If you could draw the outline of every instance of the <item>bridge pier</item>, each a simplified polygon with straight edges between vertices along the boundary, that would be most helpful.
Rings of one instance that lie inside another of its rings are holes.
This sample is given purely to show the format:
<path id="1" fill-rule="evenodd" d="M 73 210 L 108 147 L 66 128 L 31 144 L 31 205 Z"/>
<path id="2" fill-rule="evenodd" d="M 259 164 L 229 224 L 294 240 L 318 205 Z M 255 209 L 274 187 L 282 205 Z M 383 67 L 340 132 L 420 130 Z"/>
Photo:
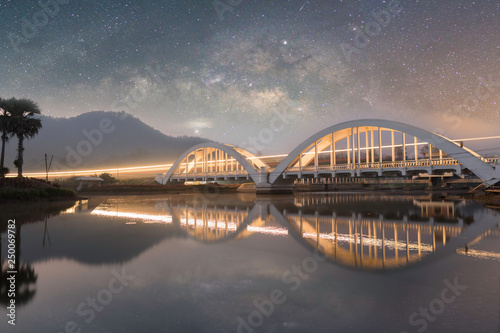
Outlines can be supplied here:
<path id="1" fill-rule="evenodd" d="M 278 184 L 260 183 L 255 185 L 256 190 L 256 194 L 289 194 L 293 193 L 294 183 L 293 185 L 293 182 L 289 184 Z"/>

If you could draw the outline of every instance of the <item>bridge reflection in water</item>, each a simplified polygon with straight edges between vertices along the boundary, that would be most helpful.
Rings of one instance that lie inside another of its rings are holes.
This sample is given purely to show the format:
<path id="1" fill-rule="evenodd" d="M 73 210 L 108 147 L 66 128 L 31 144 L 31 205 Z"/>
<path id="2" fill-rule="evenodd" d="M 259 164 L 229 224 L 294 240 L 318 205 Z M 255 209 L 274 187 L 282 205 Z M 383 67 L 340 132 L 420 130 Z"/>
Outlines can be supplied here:
<path id="1" fill-rule="evenodd" d="M 292 237 L 306 246 L 327 255 L 331 261 L 347 266 L 371 270 L 390 269 L 411 265 L 434 253 L 438 253 L 465 231 L 474 223 L 474 211 L 465 200 L 433 200 L 430 196 L 414 197 L 353 194 L 314 195 L 310 194 L 268 200 L 249 195 L 228 196 L 220 195 L 210 198 L 188 195 L 158 199 L 148 210 L 142 205 L 139 212 L 129 205 L 121 210 L 120 205 L 100 205 L 91 212 L 96 215 L 126 218 L 128 223 L 159 223 L 172 224 L 185 231 L 189 237 L 204 242 L 220 242 L 241 239 L 257 234 L 279 237 Z M 487 225 L 470 239 L 471 245 L 479 239 L 497 234 L 487 229 L 499 227 L 497 222 L 496 226 Z M 457 253 L 471 256 L 474 252 L 465 247 L 452 249 Z M 498 253 L 480 253 L 484 259 L 498 259 Z"/>

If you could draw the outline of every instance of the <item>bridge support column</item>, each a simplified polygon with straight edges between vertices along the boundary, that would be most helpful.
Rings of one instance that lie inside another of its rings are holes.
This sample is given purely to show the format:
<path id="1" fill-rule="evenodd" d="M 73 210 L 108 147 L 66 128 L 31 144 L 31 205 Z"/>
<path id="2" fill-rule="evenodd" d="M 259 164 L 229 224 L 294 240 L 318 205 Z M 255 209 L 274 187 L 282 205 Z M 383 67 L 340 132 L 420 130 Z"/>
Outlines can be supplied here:
<path id="1" fill-rule="evenodd" d="M 261 167 L 260 169 L 259 178 L 259 183 L 267 183 L 268 181 L 268 172 L 266 168 L 265 167 Z"/>
<path id="2" fill-rule="evenodd" d="M 259 183 L 255 185 L 256 190 L 256 194 L 288 194 L 293 193 L 293 189 L 294 185 L 292 179 L 287 179 L 286 181 L 284 180 L 278 183 L 271 184 L 267 183 Z"/>

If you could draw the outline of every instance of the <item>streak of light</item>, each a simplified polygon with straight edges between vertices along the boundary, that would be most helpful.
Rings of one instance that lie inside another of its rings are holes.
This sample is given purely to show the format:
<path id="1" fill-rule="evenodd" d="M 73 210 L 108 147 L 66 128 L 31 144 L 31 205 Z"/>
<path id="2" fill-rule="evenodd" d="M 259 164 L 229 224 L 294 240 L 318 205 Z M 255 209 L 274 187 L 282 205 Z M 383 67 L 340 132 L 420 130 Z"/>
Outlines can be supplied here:
<path id="1" fill-rule="evenodd" d="M 69 171 L 51 172 L 49 173 L 50 177 L 58 177 L 71 176 L 83 174 L 104 173 L 106 172 L 113 173 L 117 171 L 121 173 L 149 172 L 158 171 L 162 171 L 173 166 L 173 164 L 163 164 L 161 165 L 143 166 L 119 168 L 96 169 L 86 170 L 77 170 Z M 500 136 L 491 136 L 487 137 L 468 138 L 460 139 L 450 140 L 454 142 L 500 139 Z M 248 160 L 272 158 L 280 158 L 288 156 L 288 154 L 277 154 L 275 155 L 269 155 L 245 158 Z M 36 177 L 45 176 L 47 172 L 30 172 L 28 173 L 24 173 L 24 176 L 29 177 Z M 420 142 L 416 143 L 406 143 L 406 147 L 425 145 L 430 144 L 427 142 Z M 378 149 L 380 146 L 368 147 L 354 148 L 354 152 L 360 150 Z M 402 144 L 396 144 L 394 145 L 386 145 L 380 148 L 389 148 L 402 147 Z M 352 148 L 348 149 L 342 149 L 334 150 L 337 152 L 348 152 L 353 150 Z M 217 162 L 225 162 L 225 160 L 219 160 L 217 161 L 208 161 L 207 164 L 213 164 Z M 8 177 L 15 177 L 18 175 L 14 173 L 10 173 L 5 176 Z M 320 154 L 329 153 L 333 151 L 322 151 L 317 153 Z M 314 152 L 307 152 L 302 154 L 304 155 L 314 154 Z M 228 162 L 235 161 L 234 157 L 233 159 L 228 159 Z M 191 162 L 187 165 L 192 165 L 195 163 Z"/>
<path id="2" fill-rule="evenodd" d="M 500 253 L 496 253 L 478 250 L 470 249 L 469 248 L 467 252 L 463 249 L 461 249 L 463 248 L 457 249 L 457 254 L 476 258 L 480 259 L 491 260 L 495 260 L 500 261 Z"/>
<path id="3" fill-rule="evenodd" d="M 500 136 L 490 136 L 492 137 L 487 137 L 471 138 L 462 139 L 450 140 L 453 141 L 468 141 L 483 140 L 500 139 Z"/>

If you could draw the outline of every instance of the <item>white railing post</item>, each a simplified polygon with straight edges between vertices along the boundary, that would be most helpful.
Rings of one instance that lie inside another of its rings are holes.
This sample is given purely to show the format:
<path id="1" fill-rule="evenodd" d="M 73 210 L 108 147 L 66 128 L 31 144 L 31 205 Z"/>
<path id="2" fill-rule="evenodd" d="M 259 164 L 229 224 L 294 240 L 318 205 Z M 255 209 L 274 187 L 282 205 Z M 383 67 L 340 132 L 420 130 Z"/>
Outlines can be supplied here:
<path id="1" fill-rule="evenodd" d="M 378 127 L 379 145 L 379 163 L 380 175 L 382 172 L 382 140 L 381 129 L 382 128 Z"/>
<path id="2" fill-rule="evenodd" d="M 418 152 L 417 143 L 417 139 L 418 138 L 414 137 L 414 147 L 415 157 L 415 161 L 418 161 Z"/>
<path id="3" fill-rule="evenodd" d="M 392 162 L 395 162 L 395 133 L 394 135 L 395 131 L 393 130 L 391 130 L 391 146 L 392 158 Z"/>
<path id="4" fill-rule="evenodd" d="M 318 156 L 317 141 L 315 141 L 314 148 L 315 155 L 314 158 L 314 165 L 315 177 L 319 176 L 318 175 Z"/>

